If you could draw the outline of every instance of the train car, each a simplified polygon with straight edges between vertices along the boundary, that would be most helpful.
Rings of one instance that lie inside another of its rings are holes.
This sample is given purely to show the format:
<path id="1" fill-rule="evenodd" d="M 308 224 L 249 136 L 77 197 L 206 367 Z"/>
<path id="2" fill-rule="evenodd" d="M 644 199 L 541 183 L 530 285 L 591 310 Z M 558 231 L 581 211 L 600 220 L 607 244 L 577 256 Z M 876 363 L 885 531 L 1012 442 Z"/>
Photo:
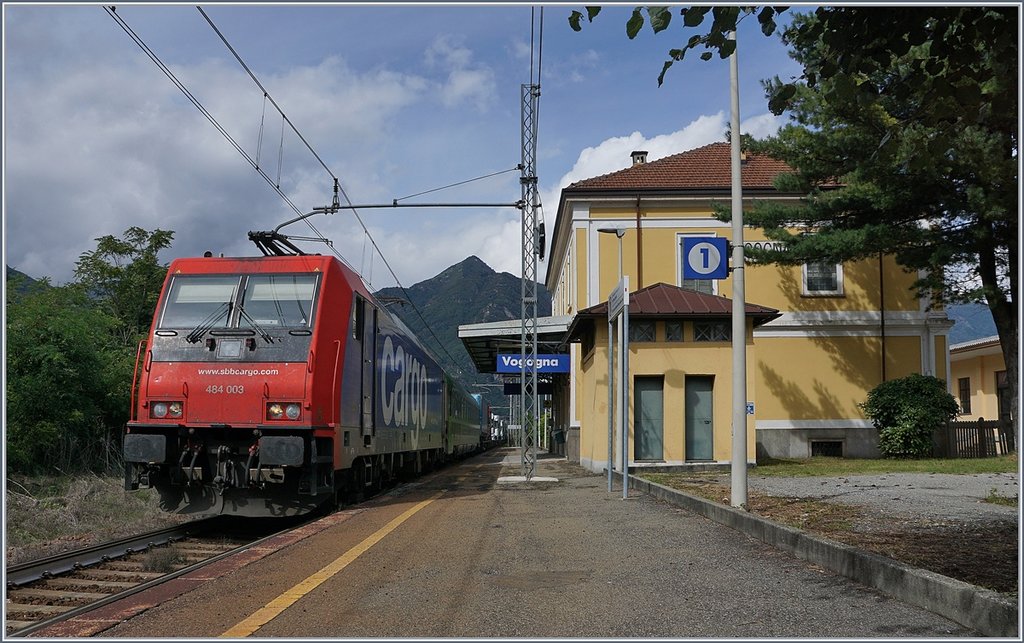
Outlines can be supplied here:
<path id="1" fill-rule="evenodd" d="M 356 498 L 398 476 L 416 474 L 479 448 L 479 411 L 475 400 L 457 383 L 401 321 L 376 300 L 355 272 L 332 256 L 300 255 L 244 258 L 184 258 L 171 262 L 146 345 L 139 350 L 132 392 L 132 416 L 124 431 L 125 488 L 153 487 L 159 491 L 163 508 L 180 513 L 222 513 L 246 516 L 302 515 L 327 503 Z"/>

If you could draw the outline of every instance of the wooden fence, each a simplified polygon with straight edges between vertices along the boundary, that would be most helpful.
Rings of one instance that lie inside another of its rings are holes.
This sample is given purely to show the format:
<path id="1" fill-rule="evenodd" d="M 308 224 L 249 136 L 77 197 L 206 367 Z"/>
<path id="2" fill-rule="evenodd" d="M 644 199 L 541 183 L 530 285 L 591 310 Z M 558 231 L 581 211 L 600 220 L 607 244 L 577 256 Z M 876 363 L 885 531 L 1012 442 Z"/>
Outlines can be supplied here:
<path id="1" fill-rule="evenodd" d="M 993 420 L 986 420 L 982 418 L 976 421 L 951 422 L 945 428 L 937 430 L 933 435 L 933 455 L 937 457 L 958 458 L 970 458 L 991 457 L 1016 452 L 1014 428 L 1012 423 Z"/>

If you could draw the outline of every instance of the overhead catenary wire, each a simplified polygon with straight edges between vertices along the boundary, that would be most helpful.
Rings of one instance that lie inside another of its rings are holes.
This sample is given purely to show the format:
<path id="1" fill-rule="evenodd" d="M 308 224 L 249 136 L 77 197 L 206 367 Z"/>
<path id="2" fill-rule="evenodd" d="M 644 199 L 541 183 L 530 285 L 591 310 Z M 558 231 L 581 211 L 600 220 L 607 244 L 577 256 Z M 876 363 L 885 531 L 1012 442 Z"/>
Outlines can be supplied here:
<path id="1" fill-rule="evenodd" d="M 309 152 L 334 180 L 335 189 L 342 195 L 365 234 L 387 268 L 396 284 L 423 322 L 423 326 L 444 353 L 452 361 L 452 365 L 461 373 L 457 360 L 434 333 L 419 307 L 415 304 L 378 245 L 366 224 L 355 209 L 338 177 L 315 150 L 285 113 L 256 76 L 239 53 L 231 44 L 202 7 L 197 5 L 199 11 L 213 30 L 256 85 L 263 93 L 264 98 L 269 101 L 281 116 L 283 123 L 287 123 L 306 147 Z M 280 185 L 284 151 L 284 143 L 285 129 L 283 124 L 281 133 L 282 139 L 278 160 L 278 180 Z M 306 224 L 320 237 L 326 241 L 334 254 L 344 260 L 331 243 L 326 240 L 323 233 L 315 228 L 309 218 L 303 218 Z M 373 253 L 370 255 L 371 272 L 367 282 L 372 288 L 373 284 Z M 324 212 L 335 211 L 338 205 L 336 196 L 336 203 Z"/>
<path id="2" fill-rule="evenodd" d="M 507 173 L 521 170 L 521 165 L 516 167 L 492 173 L 443 186 L 394 199 L 393 203 L 415 197 L 470 183 L 476 181 L 494 177 Z"/>
<path id="3" fill-rule="evenodd" d="M 116 6 L 105 6 L 104 9 L 126 33 L 158 67 L 185 96 L 209 121 L 222 135 L 264 179 L 298 215 L 302 212 L 259 166 L 251 157 L 234 139 L 217 120 L 148 46 L 116 12 Z"/>
<path id="4" fill-rule="evenodd" d="M 259 88 L 263 91 L 264 95 L 279 112 L 286 123 L 290 126 L 292 130 L 321 165 L 330 175 L 333 180 L 338 178 L 327 165 L 303 136 L 291 121 L 262 84 L 219 29 L 213 22 L 201 6 L 197 6 L 198 11 L 206 20 L 210 26 Z"/>
<path id="5" fill-rule="evenodd" d="M 262 147 L 265 116 L 265 104 L 268 99 L 282 117 L 282 125 L 278 159 L 278 179 L 276 183 L 263 169 L 257 160 L 253 159 L 163 62 L 159 57 L 116 11 L 116 6 L 103 6 L 107 13 L 150 59 L 275 191 L 318 237 L 306 240 L 324 242 L 338 258 L 346 264 L 351 265 L 290 199 L 279 186 L 283 163 L 284 123 L 288 125 L 334 181 L 335 199 L 332 206 L 318 210 L 333 213 L 339 209 L 337 197 L 338 191 L 343 196 L 371 244 L 422 323 L 426 330 L 449 359 L 453 367 L 461 373 L 463 369 L 436 335 L 398 277 L 357 211 L 351 207 L 352 203 L 337 177 L 294 125 L 248 66 L 201 7 L 196 7 L 264 95 L 264 106 L 261 121 L 258 148 Z M 366 282 L 372 286 L 372 278 Z M 371 272 L 373 259 L 371 254 Z"/>

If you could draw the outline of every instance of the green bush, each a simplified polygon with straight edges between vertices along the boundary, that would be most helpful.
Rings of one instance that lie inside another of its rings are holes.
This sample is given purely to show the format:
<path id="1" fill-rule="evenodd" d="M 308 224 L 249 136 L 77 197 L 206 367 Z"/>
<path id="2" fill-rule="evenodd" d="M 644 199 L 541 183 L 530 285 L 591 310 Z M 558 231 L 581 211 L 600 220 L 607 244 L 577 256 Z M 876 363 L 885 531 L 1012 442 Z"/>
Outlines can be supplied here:
<path id="1" fill-rule="evenodd" d="M 866 401 L 860 406 L 879 431 L 879 448 L 884 456 L 894 458 L 918 458 L 930 456 L 932 451 L 932 435 L 935 430 L 944 426 L 958 415 L 959 408 L 955 398 L 947 392 L 945 382 L 932 376 L 913 374 L 906 377 L 884 382 L 870 392 Z"/>

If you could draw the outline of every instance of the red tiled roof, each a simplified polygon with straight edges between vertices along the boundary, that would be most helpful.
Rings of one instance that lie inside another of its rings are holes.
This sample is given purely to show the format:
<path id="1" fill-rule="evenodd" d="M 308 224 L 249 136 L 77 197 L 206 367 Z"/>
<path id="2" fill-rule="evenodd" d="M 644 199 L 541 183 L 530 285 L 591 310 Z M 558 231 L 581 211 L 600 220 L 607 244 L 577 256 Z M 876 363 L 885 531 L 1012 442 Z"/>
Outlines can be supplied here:
<path id="1" fill-rule="evenodd" d="M 639 289 L 629 295 L 629 317 L 684 318 L 731 318 L 732 299 L 701 293 L 662 283 Z M 569 336 L 574 335 L 579 323 L 590 320 L 606 318 L 608 310 L 607 301 L 581 310 L 573 321 L 568 331 Z M 778 310 L 750 303 L 745 303 L 745 316 L 753 318 L 755 327 L 781 316 Z"/>
<path id="2" fill-rule="evenodd" d="M 729 190 L 731 186 L 731 145 L 723 141 L 645 163 L 640 163 L 619 171 L 579 181 L 568 186 L 565 191 L 584 190 L 644 189 L 667 190 Z M 768 156 L 747 152 L 747 162 L 742 164 L 741 176 L 743 189 L 774 189 L 773 180 L 780 174 L 793 172 L 792 168 L 783 162 Z"/>

